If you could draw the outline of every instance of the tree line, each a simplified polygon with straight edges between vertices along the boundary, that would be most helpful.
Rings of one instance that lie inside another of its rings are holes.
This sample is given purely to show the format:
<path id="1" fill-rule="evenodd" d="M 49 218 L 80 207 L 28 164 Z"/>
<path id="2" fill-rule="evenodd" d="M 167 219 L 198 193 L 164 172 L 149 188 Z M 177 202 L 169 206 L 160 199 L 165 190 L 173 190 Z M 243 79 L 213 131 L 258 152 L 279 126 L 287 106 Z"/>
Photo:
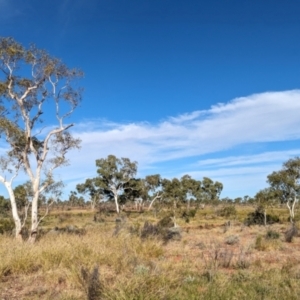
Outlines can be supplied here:
<path id="1" fill-rule="evenodd" d="M 110 155 L 106 158 L 96 160 L 97 176 L 93 178 L 89 178 L 83 183 L 76 186 L 77 192 L 88 195 L 90 199 L 92 207 L 101 201 L 114 201 L 116 212 L 120 214 L 120 206 L 128 202 L 135 202 L 137 206 L 141 207 L 147 203 L 150 210 L 155 202 L 163 200 L 166 203 L 171 203 L 174 205 L 179 202 L 186 203 L 188 207 L 190 202 L 211 201 L 218 200 L 223 188 L 222 183 L 210 179 L 205 176 L 202 181 L 194 179 L 188 175 L 184 175 L 181 179 L 176 178 L 170 179 L 162 178 L 160 174 L 149 175 L 144 178 L 136 178 L 137 168 L 137 162 L 132 162 L 127 158 L 118 158 L 113 155 Z"/>

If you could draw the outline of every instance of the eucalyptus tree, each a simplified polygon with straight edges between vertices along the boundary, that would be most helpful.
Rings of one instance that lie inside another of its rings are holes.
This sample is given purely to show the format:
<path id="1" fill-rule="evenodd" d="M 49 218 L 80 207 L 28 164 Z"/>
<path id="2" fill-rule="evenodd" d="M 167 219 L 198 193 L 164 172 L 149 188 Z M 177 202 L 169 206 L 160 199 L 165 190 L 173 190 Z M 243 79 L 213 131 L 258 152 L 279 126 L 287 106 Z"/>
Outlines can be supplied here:
<path id="1" fill-rule="evenodd" d="M 263 212 L 264 218 L 264 226 L 268 225 L 267 224 L 267 209 L 275 200 L 276 195 L 273 190 L 269 188 L 265 188 L 256 193 L 256 194 L 254 197 L 254 201 Z"/>
<path id="2" fill-rule="evenodd" d="M 202 194 L 205 200 L 210 202 L 214 202 L 218 201 L 221 193 L 223 189 L 223 184 L 217 181 L 214 182 L 214 181 L 207 177 L 203 177 L 202 184 Z"/>
<path id="3" fill-rule="evenodd" d="M 193 199 L 195 201 L 199 200 L 198 195 L 199 197 L 199 193 L 201 193 L 201 181 L 194 179 L 189 175 L 184 175 L 181 179 L 181 184 L 183 191 L 184 196 L 183 201 L 187 203 L 187 209 L 191 208 L 190 207 L 190 201 Z"/>
<path id="4" fill-rule="evenodd" d="M 134 178 L 137 172 L 137 162 L 133 161 L 132 163 L 129 158 L 120 158 L 120 159 L 113 155 L 110 155 L 106 158 L 96 160 L 97 171 L 98 175 L 95 179 L 95 186 L 99 188 L 101 193 L 109 199 L 114 199 L 117 215 L 120 211 L 119 205 L 120 197 L 126 189 L 132 189 L 134 188 L 128 185 L 130 181 Z"/>
<path id="5" fill-rule="evenodd" d="M 31 200 L 31 227 L 29 241 L 34 242 L 37 234 L 39 222 L 39 209 L 38 200 L 41 194 L 54 183 L 53 171 L 59 167 L 67 164 L 66 154 L 70 149 L 79 147 L 80 141 L 72 136 L 69 130 L 74 124 L 65 122 L 66 118 L 70 116 L 81 100 L 81 89 L 76 87 L 76 80 L 83 75 L 78 69 L 70 69 L 58 59 L 51 56 L 45 51 L 37 48 L 33 45 L 26 48 L 11 38 L 0 38 L 0 131 L 2 141 L 6 143 L 8 151 L 0 159 L 0 167 L 2 171 L 0 181 L 5 187 L 9 195 L 16 232 L 16 237 L 21 240 L 21 221 L 18 213 L 16 201 L 12 186 L 14 179 L 18 176 L 19 172 L 24 170 L 28 177 L 31 184 L 33 196 Z M 48 123 L 42 126 L 43 121 Z"/>
<path id="6" fill-rule="evenodd" d="M 275 171 L 268 176 L 267 182 L 270 184 L 270 188 L 276 197 L 280 199 L 281 203 L 285 203 L 289 211 L 290 219 L 291 223 L 294 223 L 295 211 L 295 207 L 300 195 L 300 160 L 299 156 L 289 160 L 284 163 L 282 169 L 278 171 Z"/>
<path id="7" fill-rule="evenodd" d="M 96 206 L 100 201 L 102 197 L 101 193 L 101 189 L 98 189 L 95 184 L 95 179 L 86 179 L 86 181 L 82 184 L 78 184 L 76 185 L 76 189 L 79 193 L 84 194 L 88 194 L 90 198 L 91 206 L 92 210 L 94 210 Z"/>
<path id="8" fill-rule="evenodd" d="M 162 180 L 160 175 L 159 174 L 155 174 L 153 175 L 149 175 L 145 177 L 144 181 L 147 192 L 147 194 L 150 199 L 150 203 L 148 207 L 148 209 L 149 211 L 152 207 L 155 201 L 161 199 L 162 195 Z"/>
<path id="9" fill-rule="evenodd" d="M 176 211 L 179 205 L 183 200 L 185 196 L 185 191 L 183 190 L 181 181 L 177 178 L 174 178 L 170 180 L 168 179 L 163 179 L 162 181 L 163 197 L 163 201 L 167 204 L 171 205 L 173 208 L 173 215 L 172 219 L 174 223 L 174 227 L 177 227 L 176 218 Z"/>

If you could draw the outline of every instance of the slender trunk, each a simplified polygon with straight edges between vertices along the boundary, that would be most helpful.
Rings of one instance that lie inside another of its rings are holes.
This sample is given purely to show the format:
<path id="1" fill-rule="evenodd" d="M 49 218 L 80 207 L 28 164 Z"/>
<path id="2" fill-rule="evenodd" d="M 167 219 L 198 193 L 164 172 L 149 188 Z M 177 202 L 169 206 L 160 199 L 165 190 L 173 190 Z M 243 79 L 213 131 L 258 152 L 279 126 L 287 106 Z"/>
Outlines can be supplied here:
<path id="1" fill-rule="evenodd" d="M 36 180 L 33 186 L 33 191 L 34 197 L 33 195 L 31 210 L 32 208 L 31 215 L 31 228 L 30 235 L 28 240 L 30 243 L 34 243 L 36 240 L 37 235 L 38 231 L 39 220 L 38 219 L 38 208 L 39 190 L 39 182 L 40 181 Z"/>
<path id="2" fill-rule="evenodd" d="M 190 200 L 187 200 L 187 209 L 189 212 L 190 208 Z"/>
<path id="3" fill-rule="evenodd" d="M 152 206 L 156 199 L 160 198 L 160 196 L 158 195 L 154 197 L 150 203 L 150 204 L 148 208 L 149 211 L 152 207 Z"/>
<path id="4" fill-rule="evenodd" d="M 21 220 L 19 216 L 15 199 L 15 196 L 12 187 L 10 183 L 6 182 L 5 184 L 7 191 L 8 191 L 11 205 L 12 213 L 13 218 L 15 226 L 15 236 L 16 240 L 21 241 L 19 242 L 23 241 L 21 232 L 22 230 L 22 225 Z"/>
<path id="5" fill-rule="evenodd" d="M 176 218 L 176 212 L 177 204 L 175 200 L 174 202 L 173 205 L 174 203 L 173 210 L 173 218 L 172 218 L 174 225 L 174 227 L 177 227 Z"/>
<path id="6" fill-rule="evenodd" d="M 295 195 L 294 198 L 292 205 L 292 211 L 291 209 L 292 214 L 293 222 L 294 224 L 294 216 L 295 206 L 297 201 L 297 197 Z"/>
<path id="7" fill-rule="evenodd" d="M 115 194 L 114 197 L 116 207 L 116 211 L 119 216 L 120 211 L 119 208 L 118 198 L 118 195 Z"/>
<path id="8" fill-rule="evenodd" d="M 291 208 L 288 200 L 287 203 L 286 202 L 289 212 L 290 216 L 290 220 L 291 224 L 294 224 L 294 214 L 293 210 L 294 208 L 294 204 Z"/>
<path id="9" fill-rule="evenodd" d="M 266 210 L 265 208 L 264 210 L 264 226 L 268 225 L 267 224 Z"/>
<path id="10" fill-rule="evenodd" d="M 96 200 L 93 196 L 91 199 L 91 209 L 94 210 L 95 210 L 96 202 Z"/>

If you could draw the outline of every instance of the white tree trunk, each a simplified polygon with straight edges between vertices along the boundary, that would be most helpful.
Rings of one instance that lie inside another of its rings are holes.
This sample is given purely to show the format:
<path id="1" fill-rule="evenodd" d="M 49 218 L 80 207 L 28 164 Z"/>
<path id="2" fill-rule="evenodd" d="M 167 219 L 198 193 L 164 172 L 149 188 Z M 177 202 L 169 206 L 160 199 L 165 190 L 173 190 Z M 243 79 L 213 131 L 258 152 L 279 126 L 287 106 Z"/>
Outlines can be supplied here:
<path id="1" fill-rule="evenodd" d="M 9 195 L 11 205 L 12 213 L 13 218 L 15 226 L 15 236 L 18 241 L 22 241 L 22 235 L 21 233 L 22 229 L 22 225 L 21 220 L 18 213 L 17 206 L 15 199 L 15 196 L 10 182 L 6 182 L 4 183 Z"/>
<path id="2" fill-rule="evenodd" d="M 154 197 L 154 200 L 153 198 L 148 208 L 149 211 L 151 209 L 153 204 L 154 204 L 155 200 L 160 198 L 162 196 L 158 195 Z"/>
<path id="3" fill-rule="evenodd" d="M 289 211 L 290 217 L 290 221 L 293 225 L 294 221 L 294 217 L 295 213 L 294 215 L 295 206 L 297 201 L 297 197 L 295 195 L 294 198 L 292 202 L 292 203 L 291 207 L 289 201 L 287 201 L 287 204 L 286 202 Z"/>
<path id="4" fill-rule="evenodd" d="M 120 211 L 119 209 L 118 196 L 119 195 L 115 194 L 114 197 L 116 209 L 117 214 L 119 215 Z"/>
<path id="5" fill-rule="evenodd" d="M 31 229 L 29 239 L 28 241 L 31 243 L 34 243 L 36 239 L 37 235 L 38 227 L 39 223 L 38 214 L 38 201 L 40 193 L 39 188 L 39 178 L 37 178 L 34 183 L 33 186 L 33 196 L 31 208 L 32 209 L 31 214 Z"/>
<path id="6" fill-rule="evenodd" d="M 94 212 L 96 206 L 96 202 L 97 200 L 96 196 L 95 196 L 91 198 L 91 208 Z"/>

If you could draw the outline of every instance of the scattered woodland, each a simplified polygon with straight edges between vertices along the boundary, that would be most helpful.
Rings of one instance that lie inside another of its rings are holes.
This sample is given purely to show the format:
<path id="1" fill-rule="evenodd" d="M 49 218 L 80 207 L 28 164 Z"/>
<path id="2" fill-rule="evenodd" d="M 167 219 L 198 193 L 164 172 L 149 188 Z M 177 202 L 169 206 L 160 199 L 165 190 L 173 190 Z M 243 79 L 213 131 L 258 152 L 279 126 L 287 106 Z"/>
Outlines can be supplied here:
<path id="1" fill-rule="evenodd" d="M 83 76 L 79 69 L 70 69 L 59 60 L 33 45 L 26 48 L 11 38 L 0 38 L 0 139 L 6 150 L 0 158 L 0 182 L 6 190 L 9 197 L 0 196 L 0 299 L 206 299 L 298 299 L 300 292 L 300 240 L 298 230 L 300 215 L 297 208 L 300 191 L 300 157 L 287 158 L 280 170 L 276 170 L 267 176 L 268 187 L 257 192 L 254 197 L 244 196 L 233 199 L 222 197 L 223 184 L 207 177 L 197 180 L 188 175 L 172 179 L 162 178 L 159 173 L 137 178 L 138 163 L 127 158 L 118 158 L 112 154 L 96 160 L 95 176 L 79 183 L 66 199 L 62 199 L 64 183 L 55 179 L 55 170 L 67 164 L 67 151 L 80 147 L 80 140 L 72 135 L 70 128 L 75 124 L 65 123 L 81 101 L 82 90 L 77 81 Z M 29 179 L 21 185 L 15 185 L 15 180 L 22 171 Z M 47 126 L 40 125 L 46 121 L 57 125 Z"/>

